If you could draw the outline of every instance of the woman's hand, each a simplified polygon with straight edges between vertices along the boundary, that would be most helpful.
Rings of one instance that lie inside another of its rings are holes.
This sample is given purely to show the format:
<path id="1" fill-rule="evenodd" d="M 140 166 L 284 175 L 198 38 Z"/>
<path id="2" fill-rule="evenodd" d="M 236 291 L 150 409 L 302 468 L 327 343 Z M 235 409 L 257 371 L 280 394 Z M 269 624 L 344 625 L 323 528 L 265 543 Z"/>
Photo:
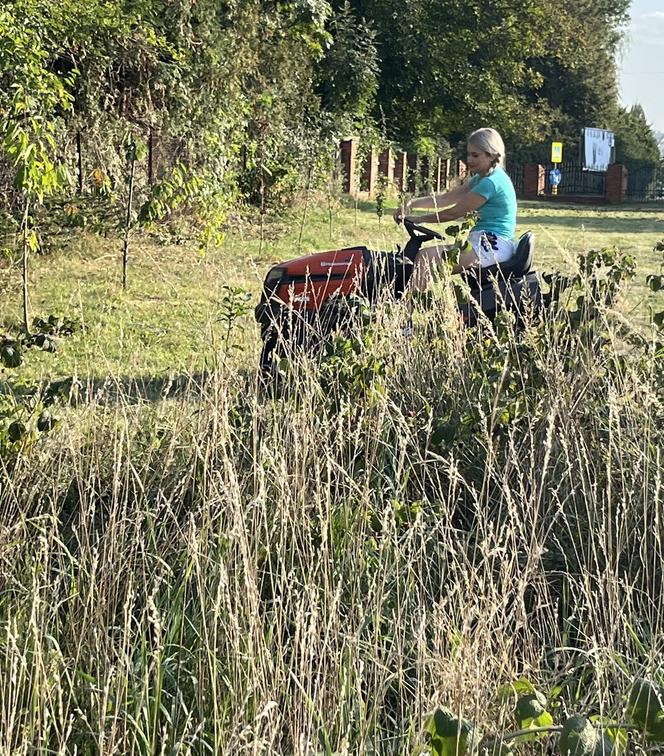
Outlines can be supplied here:
<path id="1" fill-rule="evenodd" d="M 406 214 L 411 208 L 411 201 L 397 207 L 393 213 L 393 217 L 396 223 L 400 224 L 408 217 Z"/>

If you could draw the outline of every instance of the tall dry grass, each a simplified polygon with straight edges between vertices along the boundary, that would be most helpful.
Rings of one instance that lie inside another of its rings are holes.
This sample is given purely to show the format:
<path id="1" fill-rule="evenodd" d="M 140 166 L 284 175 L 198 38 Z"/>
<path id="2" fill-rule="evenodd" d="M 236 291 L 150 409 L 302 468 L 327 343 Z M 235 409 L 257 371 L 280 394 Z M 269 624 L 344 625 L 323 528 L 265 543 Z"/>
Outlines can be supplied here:
<path id="1" fill-rule="evenodd" d="M 662 368 L 648 335 L 625 337 L 624 325 L 604 310 L 591 327 L 569 331 L 555 318 L 525 332 L 461 331 L 444 299 L 419 320 L 415 340 L 401 340 L 394 316 L 349 340 L 339 340 L 321 362 L 301 360 L 273 394 L 261 386 L 255 370 L 242 371 L 225 359 L 201 385 L 193 381 L 178 397 L 150 403 L 120 391 L 70 410 L 57 430 L 3 468 L 0 496 L 0 752 L 5 754 L 412 753 L 425 744 L 422 727 L 426 713 L 443 702 L 489 730 L 513 729 L 510 706 L 496 703 L 496 687 L 524 676 L 556 694 L 561 710 L 619 718 L 633 674 L 653 671 L 662 664 L 664 619 L 662 600 Z M 523 753 L 545 748 L 530 742 Z"/>

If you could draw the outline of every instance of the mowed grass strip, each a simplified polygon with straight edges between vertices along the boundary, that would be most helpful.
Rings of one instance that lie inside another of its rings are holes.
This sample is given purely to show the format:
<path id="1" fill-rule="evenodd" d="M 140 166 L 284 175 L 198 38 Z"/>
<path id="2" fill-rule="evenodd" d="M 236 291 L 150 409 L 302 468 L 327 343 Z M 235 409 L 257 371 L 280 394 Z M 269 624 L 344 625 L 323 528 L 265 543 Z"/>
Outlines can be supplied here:
<path id="1" fill-rule="evenodd" d="M 27 380 L 50 380 L 74 376 L 102 378 L 109 375 L 148 380 L 155 376 L 203 370 L 218 355 L 224 340 L 224 325 L 219 321 L 225 286 L 239 286 L 251 292 L 256 301 L 265 272 L 274 263 L 314 251 L 362 244 L 375 249 L 391 250 L 407 237 L 391 220 L 391 209 L 379 220 L 373 202 L 345 203 L 331 209 L 324 195 L 267 220 L 262 238 L 257 221 L 231 224 L 222 247 L 202 255 L 194 244 L 162 245 L 138 236 L 131 241 L 128 291 L 121 288 L 121 240 L 82 234 L 74 235 L 65 251 L 30 258 L 31 314 L 42 317 L 52 313 L 76 319 L 82 327 L 75 336 L 62 342 L 55 356 L 32 352 L 20 375 Z M 645 275 L 658 271 L 661 259 L 652 246 L 664 236 L 664 205 L 614 207 L 522 201 L 519 210 L 517 233 L 530 229 L 536 232 L 536 264 L 539 270 L 573 270 L 577 255 L 594 247 L 617 246 L 637 258 L 637 280 L 621 303 L 624 311 L 635 319 L 645 320 L 655 297 L 645 286 Z M 0 268 L 0 329 L 14 333 L 21 327 L 20 267 L 6 264 Z M 243 358 L 249 365 L 255 363 L 258 335 L 250 312 L 233 338 L 245 348 Z"/>

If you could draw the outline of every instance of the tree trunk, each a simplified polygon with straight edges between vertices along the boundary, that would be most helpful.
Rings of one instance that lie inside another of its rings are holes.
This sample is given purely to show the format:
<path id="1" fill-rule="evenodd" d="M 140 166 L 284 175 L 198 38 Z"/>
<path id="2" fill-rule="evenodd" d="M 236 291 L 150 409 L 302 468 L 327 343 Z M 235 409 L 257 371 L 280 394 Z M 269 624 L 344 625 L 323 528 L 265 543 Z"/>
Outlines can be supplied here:
<path id="1" fill-rule="evenodd" d="M 135 149 L 132 149 L 130 159 L 130 169 L 125 231 L 123 249 L 122 280 L 122 286 L 126 291 L 127 285 L 127 273 L 128 263 L 129 241 L 131 222 L 133 198 L 135 170 L 136 156 Z"/>
<path id="2" fill-rule="evenodd" d="M 81 135 L 80 131 L 77 131 L 76 138 L 77 159 L 78 181 L 78 191 L 79 195 L 83 195 L 83 163 L 82 152 Z"/>
<path id="3" fill-rule="evenodd" d="M 30 200 L 28 193 L 25 191 L 24 202 L 24 208 L 21 226 L 22 232 L 22 289 L 23 311 L 23 323 L 26 336 L 30 337 L 29 314 L 28 281 L 29 231 L 29 222 Z"/>
<path id="4" fill-rule="evenodd" d="M 154 162 L 154 131 L 151 126 L 149 131 L 148 146 L 148 182 L 150 186 L 153 186 L 155 177 Z"/>
<path id="5" fill-rule="evenodd" d="M 312 167 L 310 163 L 307 173 L 307 179 L 305 195 L 305 199 L 302 216 L 297 247 L 297 252 L 299 255 L 301 248 L 301 244 L 308 206 L 309 197 L 312 173 Z"/>

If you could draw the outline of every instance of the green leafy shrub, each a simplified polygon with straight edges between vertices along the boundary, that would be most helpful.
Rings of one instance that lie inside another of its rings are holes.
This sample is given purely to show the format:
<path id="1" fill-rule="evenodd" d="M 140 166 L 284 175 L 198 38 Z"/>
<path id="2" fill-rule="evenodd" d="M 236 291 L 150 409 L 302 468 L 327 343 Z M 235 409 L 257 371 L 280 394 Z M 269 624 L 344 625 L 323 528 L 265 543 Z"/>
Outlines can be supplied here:
<path id="1" fill-rule="evenodd" d="M 548 701 L 546 696 L 525 680 L 501 689 L 500 695 L 504 697 L 506 693 L 527 687 L 532 691 L 518 697 L 515 708 L 515 719 L 518 729 L 512 732 L 504 732 L 478 739 L 478 728 L 473 722 L 455 716 L 446 708 L 437 709 L 426 719 L 425 730 L 433 755 L 439 756 L 507 756 L 514 753 L 513 749 L 532 740 L 557 736 L 556 751 L 561 756 L 606 756 L 624 754 L 626 750 L 626 731 L 633 731 L 652 745 L 664 741 L 664 688 L 646 679 L 636 678 L 629 692 L 627 711 L 630 721 L 623 723 L 604 723 L 597 717 L 588 717 L 576 714 L 569 716 L 560 724 L 554 724 L 553 716 L 547 711 Z"/>
<path id="2" fill-rule="evenodd" d="M 58 419 L 51 409 L 56 397 L 43 395 L 34 387 L 28 390 L 24 386 L 19 394 L 10 389 L 0 392 L 0 457 L 13 458 L 19 450 L 37 440 L 40 435 L 53 429 L 57 423 Z M 22 334 L 16 337 L 0 336 L 0 379 L 9 370 L 14 371 L 22 365 L 27 351 L 34 348 L 51 353 L 57 350 L 57 339 L 70 336 L 79 328 L 77 322 L 69 318 L 52 315 L 45 318 L 34 318 L 30 335 Z"/>

